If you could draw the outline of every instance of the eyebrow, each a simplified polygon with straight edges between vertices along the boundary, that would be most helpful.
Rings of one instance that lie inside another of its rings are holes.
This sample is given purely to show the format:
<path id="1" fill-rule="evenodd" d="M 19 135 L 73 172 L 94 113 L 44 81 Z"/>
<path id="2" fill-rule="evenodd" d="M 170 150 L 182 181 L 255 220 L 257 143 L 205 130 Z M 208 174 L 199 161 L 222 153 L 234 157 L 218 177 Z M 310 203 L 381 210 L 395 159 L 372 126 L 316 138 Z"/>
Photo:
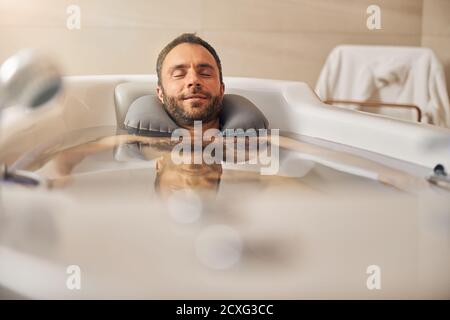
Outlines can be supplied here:
<path id="1" fill-rule="evenodd" d="M 214 67 L 211 65 L 207 63 L 201 63 L 197 65 L 197 68 L 206 68 L 214 70 Z"/>
<path id="2" fill-rule="evenodd" d="M 169 69 L 169 73 L 171 73 L 176 70 L 181 69 L 185 69 L 189 68 L 189 65 L 185 64 L 177 64 Z M 214 70 L 214 68 L 211 64 L 207 63 L 200 63 L 195 66 L 195 68 L 207 68 L 213 70 Z"/>

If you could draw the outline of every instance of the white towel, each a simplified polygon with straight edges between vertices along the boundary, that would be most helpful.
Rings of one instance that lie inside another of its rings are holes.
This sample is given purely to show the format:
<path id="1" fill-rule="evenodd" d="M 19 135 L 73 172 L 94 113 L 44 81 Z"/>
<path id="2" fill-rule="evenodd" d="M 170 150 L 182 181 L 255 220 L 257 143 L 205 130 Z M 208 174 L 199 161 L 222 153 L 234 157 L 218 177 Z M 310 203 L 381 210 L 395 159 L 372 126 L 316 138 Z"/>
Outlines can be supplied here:
<path id="1" fill-rule="evenodd" d="M 423 114 L 422 122 L 433 124 L 444 127 L 450 127 L 450 108 L 443 67 L 431 49 L 418 47 L 369 46 L 343 45 L 334 48 L 328 57 L 316 85 L 316 92 L 322 100 L 356 100 L 361 101 L 374 100 L 389 103 L 412 104 L 418 106 Z"/>

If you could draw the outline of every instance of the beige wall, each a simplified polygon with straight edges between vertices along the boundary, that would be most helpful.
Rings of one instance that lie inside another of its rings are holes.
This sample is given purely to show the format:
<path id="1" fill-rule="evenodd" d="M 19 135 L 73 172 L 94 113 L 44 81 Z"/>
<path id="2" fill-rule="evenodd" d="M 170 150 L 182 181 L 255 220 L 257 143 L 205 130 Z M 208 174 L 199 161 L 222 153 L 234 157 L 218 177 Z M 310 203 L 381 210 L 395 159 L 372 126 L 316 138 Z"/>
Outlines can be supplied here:
<path id="1" fill-rule="evenodd" d="M 446 72 L 447 86 L 448 91 L 450 94 L 450 0 L 423 0 L 422 37 L 422 45 L 433 49 L 443 64 Z"/>
<path id="2" fill-rule="evenodd" d="M 155 60 L 160 49 L 175 36 L 183 32 L 196 32 L 216 47 L 222 59 L 225 76 L 241 76 L 299 80 L 305 81 L 313 86 L 328 54 L 333 47 L 341 43 L 432 46 L 446 63 L 449 71 L 450 57 L 449 0 L 229 0 L 225 1 L 207 0 L 127 0 L 0 0 L 0 61 L 23 47 L 34 47 L 53 52 L 67 74 L 154 73 Z M 382 30 L 369 31 L 366 26 L 366 8 L 371 4 L 378 4 L 382 11 Z M 67 30 L 66 25 L 66 7 L 71 4 L 78 4 L 81 9 L 81 30 Z"/>

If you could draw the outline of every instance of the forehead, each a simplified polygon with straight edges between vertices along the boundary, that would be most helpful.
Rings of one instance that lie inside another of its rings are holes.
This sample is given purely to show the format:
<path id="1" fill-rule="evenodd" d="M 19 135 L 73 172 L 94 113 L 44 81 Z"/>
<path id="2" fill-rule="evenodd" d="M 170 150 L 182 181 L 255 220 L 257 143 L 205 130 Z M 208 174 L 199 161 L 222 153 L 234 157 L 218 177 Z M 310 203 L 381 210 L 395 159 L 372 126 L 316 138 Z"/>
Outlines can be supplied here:
<path id="1" fill-rule="evenodd" d="M 202 46 L 198 44 L 182 43 L 175 47 L 169 52 L 164 60 L 162 68 L 164 70 L 168 70 L 168 68 L 178 65 L 185 64 L 197 64 L 206 63 L 211 65 L 217 68 L 217 65 L 213 56 L 207 49 Z"/>

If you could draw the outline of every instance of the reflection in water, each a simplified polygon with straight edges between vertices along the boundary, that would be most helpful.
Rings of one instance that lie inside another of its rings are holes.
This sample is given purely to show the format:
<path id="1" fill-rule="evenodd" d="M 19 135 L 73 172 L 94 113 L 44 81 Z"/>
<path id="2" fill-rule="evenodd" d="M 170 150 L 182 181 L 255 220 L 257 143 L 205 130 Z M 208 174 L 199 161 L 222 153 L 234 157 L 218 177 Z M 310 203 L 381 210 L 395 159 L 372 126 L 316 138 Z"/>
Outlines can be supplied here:
<path id="1" fill-rule="evenodd" d="M 338 171 L 347 173 L 348 180 L 355 180 L 359 176 L 375 180 L 402 190 L 413 193 L 427 187 L 423 179 L 372 160 L 350 153 L 319 146 L 308 142 L 284 136 L 279 136 L 280 160 L 280 171 L 278 175 L 272 176 L 268 179 L 263 179 L 260 174 L 253 174 L 255 166 L 248 161 L 244 163 L 234 164 L 230 171 L 229 161 L 223 161 L 224 168 L 215 161 L 215 165 L 197 164 L 179 166 L 174 163 L 170 163 L 170 152 L 179 141 L 171 141 L 171 137 L 126 135 L 116 135 L 103 137 L 83 143 L 76 137 L 71 137 L 62 145 L 54 146 L 40 152 L 24 155 L 27 161 L 17 161 L 27 166 L 19 165 L 15 169 L 29 170 L 36 172 L 50 181 L 50 186 L 57 188 L 69 185 L 75 176 L 74 169 L 81 163 L 94 159 L 101 153 L 107 154 L 109 158 L 104 158 L 94 167 L 75 171 L 79 173 L 93 173 L 104 171 L 104 166 L 108 167 L 116 166 L 115 170 L 126 170 L 138 168 L 133 166 L 138 160 L 151 161 L 157 162 L 157 180 L 154 185 L 162 196 L 176 189 L 198 186 L 200 190 L 217 190 L 222 180 L 227 179 L 234 184 L 253 181 L 254 187 L 261 187 L 261 181 L 270 180 L 269 184 L 279 183 L 284 184 L 289 183 L 279 177 L 302 178 L 294 180 L 305 182 L 306 175 L 311 176 L 310 171 L 317 162 Z M 256 152 L 250 146 L 244 143 L 248 157 Z M 126 160 L 120 160 L 120 152 L 126 150 Z M 325 184 L 317 180 L 320 191 Z M 337 186 L 337 182 L 333 180 L 328 184 Z M 235 145 L 239 147 L 239 141 Z M 74 145 L 73 141 L 79 142 Z"/>
<path id="2" fill-rule="evenodd" d="M 302 292 L 316 292 L 316 287 L 335 288 L 345 282 L 350 284 L 346 293 L 365 285 L 365 278 L 356 288 L 353 279 L 365 273 L 366 261 L 381 261 L 397 277 L 393 287 L 405 290 L 416 284 L 417 270 L 425 274 L 422 282 L 443 289 L 442 275 L 448 275 L 448 242 L 447 217 L 448 200 L 431 198 L 421 204 L 421 210 L 417 216 L 417 197 L 399 192 L 390 186 L 403 190 L 421 189 L 416 177 L 379 162 L 311 143 L 280 137 L 280 173 L 276 176 L 262 176 L 258 168 L 240 164 L 221 163 L 177 164 L 170 157 L 171 139 L 124 135 L 104 138 L 62 145 L 31 160 L 29 170 L 40 170 L 39 174 L 54 181 L 67 181 L 66 190 L 47 193 L 69 195 L 77 205 L 65 205 L 51 215 L 57 224 L 50 225 L 45 215 L 26 218 L 35 223 L 35 219 L 43 218 L 34 230 L 21 223 L 21 216 L 17 216 L 2 241 L 12 248 L 35 248 L 41 257 L 58 251 L 93 269 L 100 270 L 100 266 L 109 271 L 108 279 L 124 279 L 124 283 L 167 292 L 167 279 L 186 288 L 197 287 L 199 278 L 205 284 L 210 279 L 223 279 L 223 283 L 215 282 L 213 287 L 232 295 L 236 289 L 275 292 L 273 296 L 290 293 L 289 297 Z M 33 245 L 20 242 L 22 235 L 45 234 L 40 242 L 28 236 Z M 129 281 L 129 265 L 134 267 L 136 282 Z M 364 172 L 373 173 L 373 179 L 360 175 Z M 120 267 L 111 266 L 113 261 L 120 261 Z M 52 252 L 52 241 L 57 244 Z M 51 234 L 52 228 L 59 232 Z"/>
<path id="3" fill-rule="evenodd" d="M 156 168 L 155 191 L 165 198 L 175 191 L 182 189 L 193 189 L 203 193 L 212 191 L 217 192 L 219 188 L 222 172 L 222 165 L 214 163 L 212 164 L 207 164 L 203 162 L 199 164 L 183 164 L 185 163 L 175 164 L 171 159 L 170 154 L 164 154 L 161 158 L 157 160 Z"/>
<path id="4" fill-rule="evenodd" d="M 222 165 L 217 163 L 207 164 L 202 159 L 201 163 L 185 163 L 177 164 L 173 161 L 170 153 L 165 153 L 156 161 L 156 175 L 154 183 L 155 191 L 166 204 L 171 219 L 177 223 L 188 224 L 199 221 L 204 212 L 210 213 L 207 207 L 209 202 L 214 199 L 220 185 L 222 173 Z M 205 267 L 218 270 L 226 270 L 236 265 L 241 259 L 243 244 L 240 233 L 234 228 L 228 225 L 221 224 L 205 225 L 198 234 L 194 245 L 197 258 Z M 191 156 L 195 159 L 195 152 Z"/>
<path id="5" fill-rule="evenodd" d="M 174 145 L 168 140 L 152 144 L 137 143 L 137 147 L 140 153 L 148 159 L 155 158 L 155 149 L 159 152 L 158 157 L 156 161 L 154 187 L 155 193 L 167 204 L 167 208 L 172 219 L 180 224 L 193 223 L 199 219 L 205 206 L 205 203 L 213 200 L 219 188 L 222 172 L 222 165 L 217 163 L 207 164 L 203 160 L 199 163 L 193 163 L 194 161 L 178 164 L 173 161 L 171 152 Z M 196 156 L 195 152 L 191 154 L 193 160 Z"/>
<path id="6" fill-rule="evenodd" d="M 214 198 L 219 188 L 222 172 L 222 168 L 221 164 L 207 164 L 203 162 L 200 164 L 175 164 L 172 160 L 169 153 L 166 153 L 156 161 L 156 175 L 154 183 L 155 191 L 167 204 L 168 211 L 173 220 L 179 223 L 191 223 L 196 221 L 200 218 L 205 202 Z"/>

